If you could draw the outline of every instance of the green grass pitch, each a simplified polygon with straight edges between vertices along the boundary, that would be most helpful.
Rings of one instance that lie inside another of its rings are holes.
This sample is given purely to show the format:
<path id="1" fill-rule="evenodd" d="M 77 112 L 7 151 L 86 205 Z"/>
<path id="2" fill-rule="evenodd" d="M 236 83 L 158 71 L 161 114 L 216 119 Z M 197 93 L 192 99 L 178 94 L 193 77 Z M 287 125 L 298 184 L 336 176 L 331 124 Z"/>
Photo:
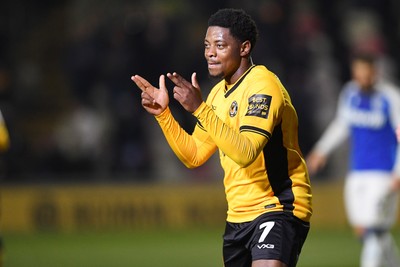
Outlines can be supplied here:
<path id="1" fill-rule="evenodd" d="M 221 251 L 222 229 L 206 229 L 152 230 L 148 229 L 128 232 L 99 232 L 91 231 L 71 234 L 49 233 L 39 233 L 27 235 L 21 234 L 4 234 L 4 267 L 111 267 L 222 267 L 222 255 Z M 311 229 L 308 239 L 304 247 L 298 266 L 303 267 L 338 267 L 357 267 L 361 245 L 352 235 L 349 229 L 333 230 Z M 400 244 L 400 230 L 396 229 L 394 233 L 398 244 Z"/>

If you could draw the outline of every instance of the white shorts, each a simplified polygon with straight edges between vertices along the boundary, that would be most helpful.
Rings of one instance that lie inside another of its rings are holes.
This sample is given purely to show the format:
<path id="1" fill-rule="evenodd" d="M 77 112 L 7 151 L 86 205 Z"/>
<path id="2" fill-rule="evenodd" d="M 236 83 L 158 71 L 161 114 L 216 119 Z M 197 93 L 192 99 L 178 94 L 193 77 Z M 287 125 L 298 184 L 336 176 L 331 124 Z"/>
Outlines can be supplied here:
<path id="1" fill-rule="evenodd" d="M 391 173 L 379 172 L 353 172 L 349 174 L 345 182 L 344 194 L 346 210 L 349 222 L 353 226 L 358 226 L 366 228 L 377 228 L 388 229 L 393 226 L 397 218 L 398 198 L 398 194 L 391 191 L 390 188 L 392 177 Z"/>

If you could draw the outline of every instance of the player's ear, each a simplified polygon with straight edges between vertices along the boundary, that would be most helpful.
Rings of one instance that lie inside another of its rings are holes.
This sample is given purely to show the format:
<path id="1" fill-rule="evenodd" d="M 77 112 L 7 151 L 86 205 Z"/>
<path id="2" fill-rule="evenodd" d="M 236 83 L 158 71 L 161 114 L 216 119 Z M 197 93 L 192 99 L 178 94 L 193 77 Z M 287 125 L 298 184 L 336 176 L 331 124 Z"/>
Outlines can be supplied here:
<path id="1" fill-rule="evenodd" d="M 251 49 L 251 45 L 250 41 L 247 40 L 245 41 L 241 44 L 240 53 L 242 57 L 248 56 L 250 53 Z"/>

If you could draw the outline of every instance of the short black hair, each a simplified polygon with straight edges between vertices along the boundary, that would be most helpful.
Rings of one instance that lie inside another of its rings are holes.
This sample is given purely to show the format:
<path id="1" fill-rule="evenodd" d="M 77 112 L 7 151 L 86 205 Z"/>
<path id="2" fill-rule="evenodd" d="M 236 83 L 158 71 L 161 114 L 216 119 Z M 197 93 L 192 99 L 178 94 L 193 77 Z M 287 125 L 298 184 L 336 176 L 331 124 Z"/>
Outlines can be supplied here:
<path id="1" fill-rule="evenodd" d="M 251 42 L 251 50 L 255 47 L 256 42 L 258 38 L 258 30 L 255 22 L 244 10 L 240 9 L 225 8 L 219 10 L 210 17 L 208 21 L 208 27 L 213 26 L 217 26 L 225 28 L 229 28 L 231 35 L 240 41 L 243 42 L 247 40 Z"/>
<path id="2" fill-rule="evenodd" d="M 372 55 L 374 54 L 364 52 L 360 52 L 355 54 L 352 56 L 352 62 L 356 61 L 360 61 L 366 63 L 370 65 L 374 65 L 376 62 L 376 56 Z"/>

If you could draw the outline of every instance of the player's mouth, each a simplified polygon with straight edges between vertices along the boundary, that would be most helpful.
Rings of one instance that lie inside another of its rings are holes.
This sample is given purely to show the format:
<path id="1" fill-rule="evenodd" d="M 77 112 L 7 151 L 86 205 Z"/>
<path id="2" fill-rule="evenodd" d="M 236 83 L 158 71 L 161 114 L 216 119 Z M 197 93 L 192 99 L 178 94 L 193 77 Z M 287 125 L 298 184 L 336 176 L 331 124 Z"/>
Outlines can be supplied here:
<path id="1" fill-rule="evenodd" d="M 219 67 L 220 64 L 215 62 L 208 62 L 208 69 L 213 69 Z"/>

